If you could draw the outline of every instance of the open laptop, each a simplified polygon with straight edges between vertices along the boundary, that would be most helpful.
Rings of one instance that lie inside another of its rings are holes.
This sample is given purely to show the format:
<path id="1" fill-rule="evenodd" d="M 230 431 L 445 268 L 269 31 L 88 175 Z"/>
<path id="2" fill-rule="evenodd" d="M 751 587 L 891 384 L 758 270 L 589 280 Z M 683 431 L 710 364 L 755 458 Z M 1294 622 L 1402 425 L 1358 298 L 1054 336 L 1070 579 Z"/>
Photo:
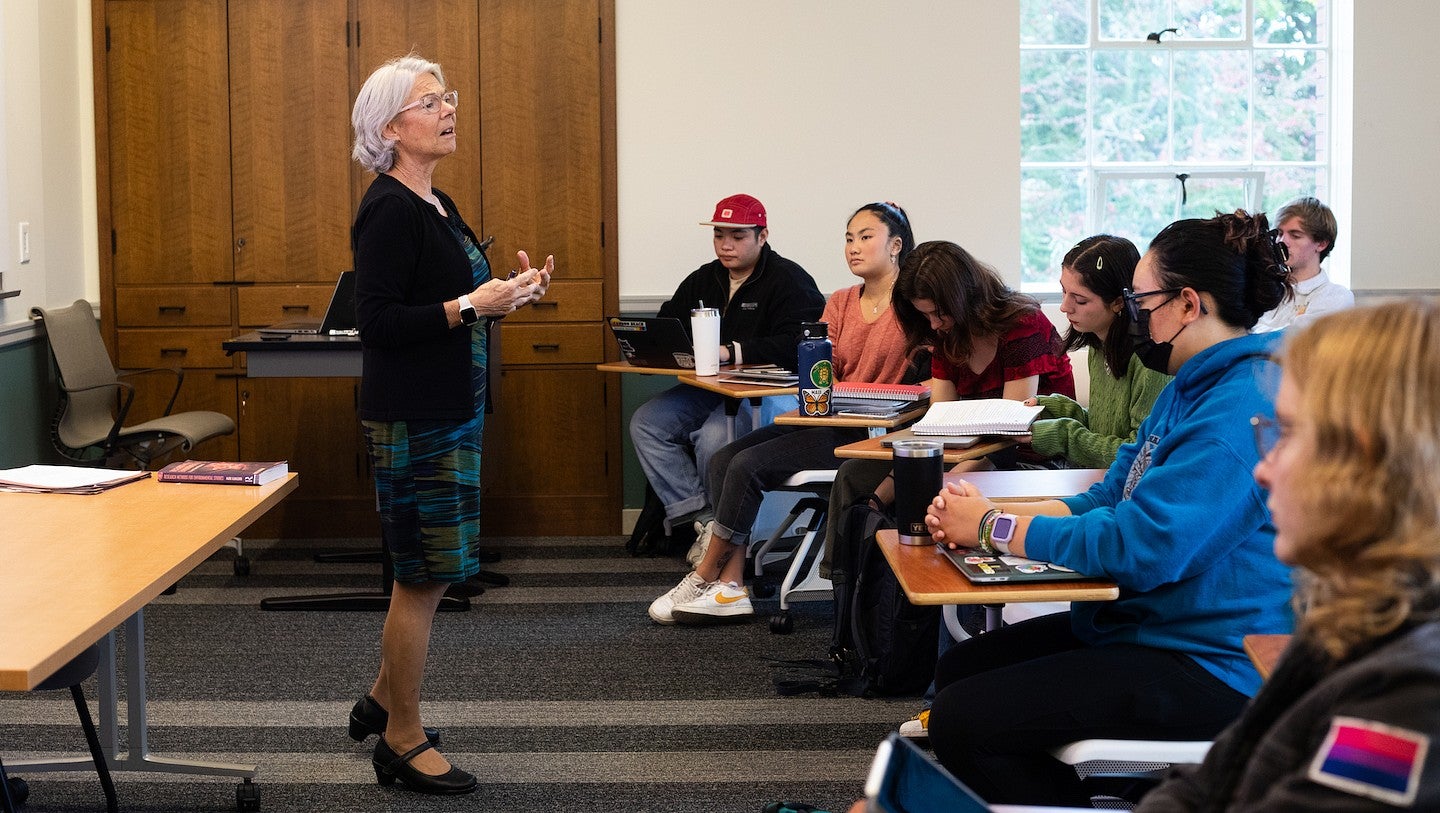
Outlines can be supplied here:
<path id="1" fill-rule="evenodd" d="M 963 548 L 952 550 L 941 543 L 935 546 L 970 582 L 977 584 L 1057 582 L 1090 580 L 1094 578 L 1056 564 L 1009 555 L 997 556 L 986 554 L 976 549 Z"/>
<path id="2" fill-rule="evenodd" d="M 680 320 L 675 318 L 611 316 L 606 320 L 618 343 L 623 356 L 631 365 L 668 369 L 694 369 L 695 363 L 692 344 Z"/>
<path id="3" fill-rule="evenodd" d="M 289 320 L 262 328 L 258 331 L 263 335 L 275 336 L 290 335 L 355 335 L 357 331 L 355 292 L 355 271 L 347 270 L 340 275 L 322 320 L 306 319 Z"/>

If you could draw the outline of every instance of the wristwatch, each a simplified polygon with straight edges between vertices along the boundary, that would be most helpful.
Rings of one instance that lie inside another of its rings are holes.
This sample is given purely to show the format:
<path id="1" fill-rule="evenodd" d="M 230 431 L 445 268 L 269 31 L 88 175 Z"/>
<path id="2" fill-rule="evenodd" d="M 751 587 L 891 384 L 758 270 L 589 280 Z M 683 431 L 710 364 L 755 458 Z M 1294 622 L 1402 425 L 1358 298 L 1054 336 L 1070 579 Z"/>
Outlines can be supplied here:
<path id="1" fill-rule="evenodd" d="M 735 347 L 735 343 L 732 341 L 722 343 L 722 346 L 726 348 L 728 356 L 728 363 L 732 364 L 736 363 Z"/>
<path id="2" fill-rule="evenodd" d="M 476 324 L 479 320 L 479 316 L 477 311 L 466 296 L 463 295 L 458 298 L 457 302 L 459 306 L 459 313 L 462 323 L 467 326 Z"/>
<path id="3" fill-rule="evenodd" d="M 1014 537 L 1015 530 L 1017 526 L 1017 517 L 1011 514 L 999 513 L 992 522 L 989 537 L 990 543 L 1003 554 L 1010 554 L 1010 544 Z"/>

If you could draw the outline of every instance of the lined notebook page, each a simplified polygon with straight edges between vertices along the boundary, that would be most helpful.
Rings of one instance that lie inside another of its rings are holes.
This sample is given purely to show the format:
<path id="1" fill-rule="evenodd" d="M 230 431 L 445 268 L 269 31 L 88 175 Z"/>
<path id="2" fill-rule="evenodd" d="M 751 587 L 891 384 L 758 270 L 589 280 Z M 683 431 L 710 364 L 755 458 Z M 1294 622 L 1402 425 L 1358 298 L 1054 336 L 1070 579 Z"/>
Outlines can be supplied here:
<path id="1" fill-rule="evenodd" d="M 1025 406 L 1022 402 L 1008 399 L 975 399 L 944 402 L 933 404 L 922 419 L 911 428 L 916 435 L 934 434 L 941 435 L 1026 434 L 1032 422 L 1044 409 L 1040 406 Z"/>

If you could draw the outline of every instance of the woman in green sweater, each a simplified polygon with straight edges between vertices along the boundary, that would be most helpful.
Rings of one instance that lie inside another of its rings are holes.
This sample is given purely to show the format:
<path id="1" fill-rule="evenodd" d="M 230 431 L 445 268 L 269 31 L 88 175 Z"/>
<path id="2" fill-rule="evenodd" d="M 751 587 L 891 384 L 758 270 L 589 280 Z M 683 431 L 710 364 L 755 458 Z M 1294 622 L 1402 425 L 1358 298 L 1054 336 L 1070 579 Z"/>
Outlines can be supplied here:
<path id="1" fill-rule="evenodd" d="M 1138 427 L 1171 377 L 1147 368 L 1133 355 L 1128 312 L 1123 306 L 1122 289 L 1129 287 L 1140 256 L 1134 244 L 1125 238 L 1102 234 L 1084 238 L 1064 256 L 1060 277 L 1062 292 L 1061 310 L 1071 325 L 1065 338 L 1067 351 L 1089 347 L 1090 404 L 1089 409 L 1062 395 L 1044 395 L 1028 401 L 1046 408 L 1032 428 L 1031 444 L 1035 452 L 1043 457 L 1063 460 L 1067 465 L 1083 468 L 1108 468 L 1122 444 L 1134 441 Z"/>

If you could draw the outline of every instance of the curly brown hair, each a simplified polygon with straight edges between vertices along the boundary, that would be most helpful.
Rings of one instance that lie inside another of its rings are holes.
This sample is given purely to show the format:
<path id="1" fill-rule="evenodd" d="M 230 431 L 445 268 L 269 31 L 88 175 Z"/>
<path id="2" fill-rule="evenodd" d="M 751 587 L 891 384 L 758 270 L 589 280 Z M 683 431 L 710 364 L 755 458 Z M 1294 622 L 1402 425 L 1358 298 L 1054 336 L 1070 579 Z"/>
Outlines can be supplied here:
<path id="1" fill-rule="evenodd" d="M 1295 563 L 1304 568 L 1297 581 L 1296 610 L 1302 626 L 1332 657 L 1340 658 L 1406 624 L 1440 615 L 1440 299 L 1422 298 L 1348 310 L 1326 315 L 1290 336 L 1279 357 L 1284 373 L 1296 386 L 1302 423 L 1313 433 L 1313 458 L 1305 468 L 1305 484 L 1296 491 L 1307 526 L 1292 534 Z"/>

